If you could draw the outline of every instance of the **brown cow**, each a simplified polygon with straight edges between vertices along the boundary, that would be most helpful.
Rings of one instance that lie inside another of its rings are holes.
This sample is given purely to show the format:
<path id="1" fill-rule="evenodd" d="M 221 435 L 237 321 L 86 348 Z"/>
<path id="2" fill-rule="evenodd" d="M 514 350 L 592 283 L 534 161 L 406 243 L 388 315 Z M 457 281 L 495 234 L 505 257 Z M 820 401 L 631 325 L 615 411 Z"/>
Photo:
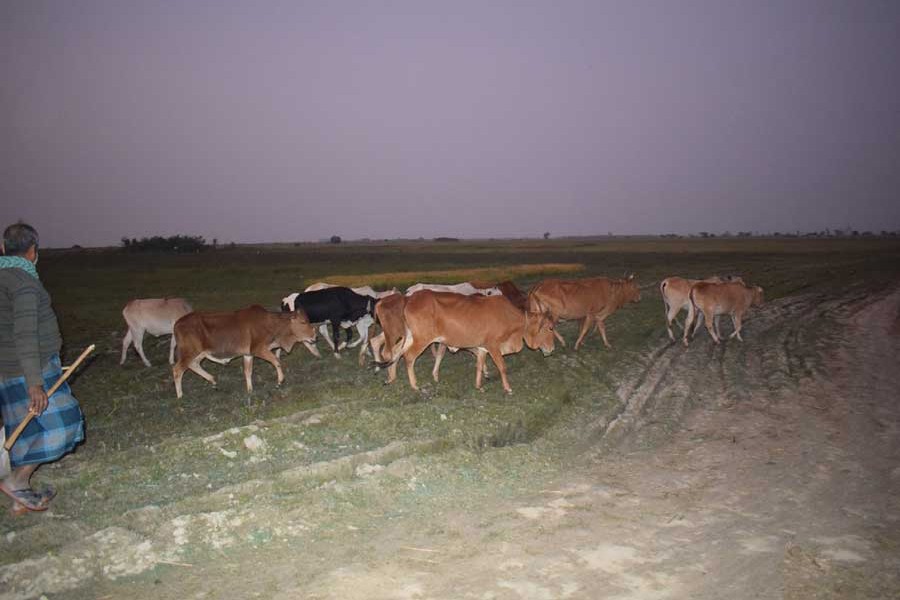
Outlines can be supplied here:
<path id="1" fill-rule="evenodd" d="M 190 313 L 175 322 L 174 333 L 179 350 L 179 358 L 173 369 L 177 397 L 182 398 L 182 376 L 188 368 L 216 386 L 215 378 L 199 365 L 205 357 L 223 364 L 237 356 L 243 356 L 243 368 L 247 391 L 252 393 L 252 362 L 254 355 L 275 366 L 278 384 L 282 383 L 284 377 L 279 360 L 271 350 L 278 347 L 290 352 L 296 342 L 315 341 L 315 330 L 302 310 L 290 313 L 272 313 L 257 304 L 237 311 L 217 313 Z"/>
<path id="2" fill-rule="evenodd" d="M 129 346 L 133 343 L 136 350 L 141 359 L 148 368 L 152 365 L 145 355 L 142 347 L 143 333 L 148 333 L 154 336 L 172 334 L 174 323 L 180 318 L 193 310 L 190 304 L 183 298 L 153 298 L 151 299 L 135 299 L 128 302 L 121 312 L 128 327 L 123 340 L 120 364 L 124 364 Z M 170 340 L 169 364 L 174 364 L 174 351 L 176 344 L 174 336 Z"/>
<path id="3" fill-rule="evenodd" d="M 500 373 L 504 390 L 511 394 L 503 355 L 519 352 L 525 342 L 531 349 L 541 349 L 545 355 L 553 351 L 552 321 L 547 315 L 517 310 L 504 296 L 464 296 L 457 294 L 427 291 L 422 291 L 408 298 L 404 311 L 407 333 L 401 350 L 406 361 L 409 381 L 412 388 L 418 390 L 414 367 L 417 358 L 432 342 L 439 342 L 452 348 L 474 349 L 477 357 L 476 376 L 476 388 L 481 390 L 484 362 L 489 353 Z M 442 356 L 443 350 L 438 350 L 438 356 Z"/>
<path id="4" fill-rule="evenodd" d="M 389 384 L 395 382 L 400 350 L 406 334 L 406 323 L 404 313 L 404 309 L 406 305 L 406 297 L 401 294 L 396 294 L 382 299 L 375 307 L 376 316 L 382 327 L 383 332 L 370 339 L 370 345 L 376 363 L 388 363 L 388 378 L 385 383 Z M 432 352 L 436 359 L 435 366 L 432 372 L 434 378 L 437 382 L 440 363 L 447 348 L 444 344 L 439 343 L 432 345 Z M 485 361 L 483 372 L 485 377 L 488 377 L 487 363 Z M 455 352 L 459 348 L 454 348 L 450 351 Z M 398 360 L 394 360 L 395 355 Z"/>
<path id="5" fill-rule="evenodd" d="M 529 310 L 536 312 L 546 312 L 556 320 L 583 319 L 580 333 L 574 347 L 576 351 L 594 323 L 597 327 L 607 348 L 611 347 L 607 339 L 604 320 L 627 302 L 640 302 L 640 291 L 633 275 L 625 279 L 612 279 L 604 277 L 587 278 L 571 280 L 547 279 L 539 283 L 528 293 Z M 556 332 L 557 337 L 565 345 L 560 335 Z"/>
<path id="6" fill-rule="evenodd" d="M 660 291 L 664 302 L 668 334 L 671 340 L 675 342 L 672 326 L 673 321 L 677 322 L 677 315 L 684 309 L 690 310 L 690 292 L 693 286 L 702 281 L 706 282 L 719 283 L 728 281 L 743 282 L 742 278 L 735 276 L 727 276 L 723 277 L 713 276 L 701 280 L 695 279 L 689 279 L 675 276 L 664 279 L 660 284 Z M 694 329 L 695 334 L 702 318 L 701 312 Z"/>
<path id="7" fill-rule="evenodd" d="M 399 351 L 406 333 L 406 325 L 404 315 L 404 310 L 407 298 L 403 294 L 397 293 L 382 298 L 375 306 L 375 315 L 382 328 L 382 333 L 370 339 L 370 344 L 373 354 L 376 363 L 389 363 L 387 383 L 392 383 L 396 378 L 397 363 L 394 359 Z"/>
<path id="8" fill-rule="evenodd" d="M 741 282 L 726 282 L 722 283 L 700 282 L 692 288 L 690 294 L 691 304 L 685 326 L 685 333 L 683 339 L 684 346 L 688 346 L 688 335 L 695 317 L 699 313 L 705 317 L 707 330 L 717 345 L 721 338 L 716 320 L 717 315 L 729 314 L 732 318 L 734 330 L 730 337 L 737 337 L 740 341 L 744 341 L 740 335 L 742 318 L 747 309 L 752 306 L 757 306 L 763 304 L 763 289 L 758 286 L 748 286 Z"/>

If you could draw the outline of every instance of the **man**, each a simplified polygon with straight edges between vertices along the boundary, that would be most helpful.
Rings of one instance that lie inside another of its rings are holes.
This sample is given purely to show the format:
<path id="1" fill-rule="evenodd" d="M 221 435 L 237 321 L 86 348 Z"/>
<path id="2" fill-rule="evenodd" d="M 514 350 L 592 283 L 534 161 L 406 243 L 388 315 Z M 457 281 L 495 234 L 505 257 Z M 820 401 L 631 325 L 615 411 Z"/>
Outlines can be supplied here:
<path id="1" fill-rule="evenodd" d="M 10 450 L 11 473 L 0 481 L 0 491 L 13 500 L 12 513 L 46 510 L 55 493 L 54 489 L 34 490 L 29 483 L 38 465 L 56 460 L 70 451 L 83 439 L 83 416 L 77 401 L 65 382 L 49 399 L 46 392 L 62 374 L 59 356 L 61 337 L 56 317 L 51 306 L 50 296 L 40 281 L 35 267 L 38 261 L 38 235 L 35 229 L 21 221 L 4 230 L 0 267 L 0 410 L 7 437 L 31 413 L 36 414 Z"/>

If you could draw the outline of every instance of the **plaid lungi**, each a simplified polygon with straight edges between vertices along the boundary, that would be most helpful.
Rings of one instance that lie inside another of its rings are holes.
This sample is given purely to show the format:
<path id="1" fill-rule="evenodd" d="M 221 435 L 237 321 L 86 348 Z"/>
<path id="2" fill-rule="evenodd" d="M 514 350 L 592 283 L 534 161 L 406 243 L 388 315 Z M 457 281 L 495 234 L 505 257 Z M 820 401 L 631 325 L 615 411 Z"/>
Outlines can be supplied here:
<path id="1" fill-rule="evenodd" d="M 23 465 L 50 462 L 62 457 L 84 439 L 83 416 L 79 405 L 68 384 L 64 382 L 49 399 L 48 407 L 43 414 L 34 417 L 9 451 L 11 467 L 15 468 Z M 21 422 L 26 418 L 30 401 L 24 376 L 0 381 L 0 410 L 7 439 Z M 42 374 L 46 391 L 62 376 L 61 362 L 58 355 L 52 355 Z"/>

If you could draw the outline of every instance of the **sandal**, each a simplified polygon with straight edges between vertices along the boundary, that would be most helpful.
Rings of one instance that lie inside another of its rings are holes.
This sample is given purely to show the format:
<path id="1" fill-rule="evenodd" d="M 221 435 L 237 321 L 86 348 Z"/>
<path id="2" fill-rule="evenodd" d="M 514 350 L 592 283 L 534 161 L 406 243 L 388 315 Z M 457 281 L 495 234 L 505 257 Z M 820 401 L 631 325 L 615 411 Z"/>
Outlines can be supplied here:
<path id="1" fill-rule="evenodd" d="M 32 489 L 40 498 L 41 504 L 48 505 L 51 500 L 57 495 L 57 490 L 52 486 L 48 485 L 41 490 L 36 490 Z"/>
<path id="2" fill-rule="evenodd" d="M 29 488 L 17 490 L 8 490 L 0 485 L 0 492 L 4 493 L 14 501 L 13 512 L 17 514 L 21 514 L 19 506 L 29 511 L 34 511 L 38 512 L 47 510 L 49 501 L 55 494 L 55 490 L 49 488 L 44 492 L 39 493 Z M 51 492 L 51 495 L 46 495 Z"/>

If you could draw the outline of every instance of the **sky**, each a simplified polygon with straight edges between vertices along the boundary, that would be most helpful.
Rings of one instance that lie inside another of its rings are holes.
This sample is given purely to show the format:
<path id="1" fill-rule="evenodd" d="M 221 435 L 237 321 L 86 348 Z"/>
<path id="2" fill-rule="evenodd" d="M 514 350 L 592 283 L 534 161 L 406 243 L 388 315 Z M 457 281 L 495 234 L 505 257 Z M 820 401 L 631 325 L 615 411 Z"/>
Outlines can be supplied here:
<path id="1" fill-rule="evenodd" d="M 464 238 L 662 233 L 900 229 L 900 2 L 893 0 L 658 0 L 445 0 L 205 1 L 25 0 L 0 2 L 0 222 L 23 219 L 39 229 L 43 247 L 118 245 L 121 237 L 186 234 L 227 242 L 313 241 L 339 234 L 343 239 L 452 236 Z"/>

